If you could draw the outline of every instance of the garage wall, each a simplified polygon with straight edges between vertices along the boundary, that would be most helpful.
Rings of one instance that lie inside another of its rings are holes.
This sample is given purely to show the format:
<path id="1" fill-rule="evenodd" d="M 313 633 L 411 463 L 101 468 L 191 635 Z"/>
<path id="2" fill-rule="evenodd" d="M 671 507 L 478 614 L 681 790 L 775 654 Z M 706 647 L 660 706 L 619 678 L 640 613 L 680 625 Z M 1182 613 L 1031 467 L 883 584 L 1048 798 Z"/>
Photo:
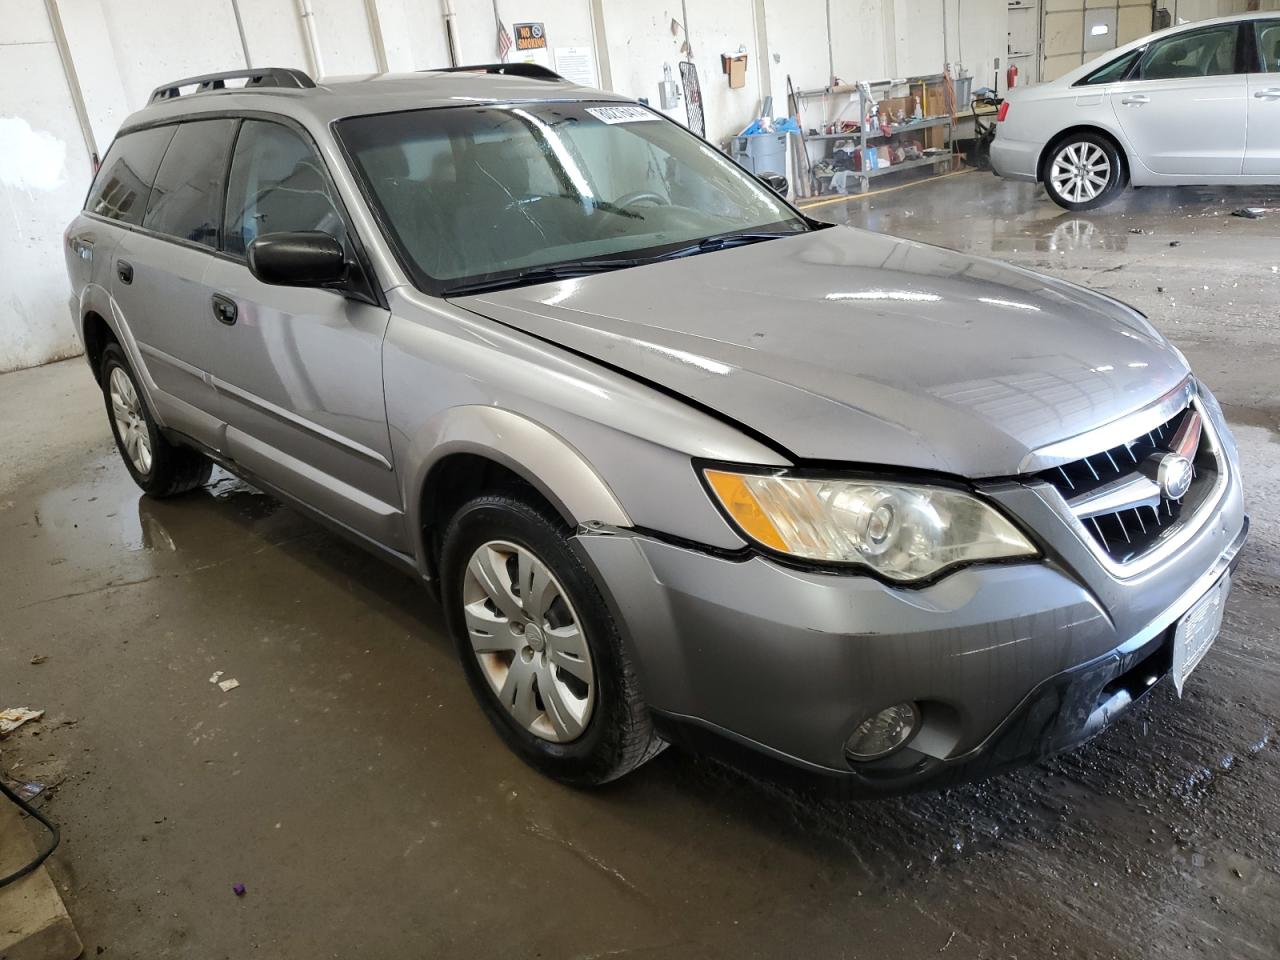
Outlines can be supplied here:
<path id="1" fill-rule="evenodd" d="M 78 346 L 69 335 L 67 307 L 68 292 L 62 261 L 61 230 L 81 206 L 90 165 L 51 24 L 41 0 L 0 0 L 0 22 L 6 24 L 0 38 L 0 155 L 0 279 L 0 370 L 14 369 L 76 354 Z"/>
<path id="2" fill-rule="evenodd" d="M 1174 24 L 1232 15 L 1250 11 L 1280 9 L 1280 0 L 1159 0 L 1154 4 L 1149 0 L 1043 0 L 1043 61 L 1040 74 L 1043 80 L 1053 80 L 1117 47 L 1151 33 L 1154 9 L 1167 9 Z M 1106 25 L 1110 30 L 1100 37 L 1092 32 L 1094 25 Z"/>
<path id="3" fill-rule="evenodd" d="M 78 353 L 67 311 L 61 233 L 80 205 L 91 178 L 91 154 L 103 154 L 125 117 L 145 104 L 152 89 L 167 79 L 267 63 L 332 76 L 435 67 L 450 62 L 441 0 L 0 0 L 0 210 L 13 227 L 0 231 L 0 261 L 7 269 L 0 273 L 0 372 Z M 803 90 L 825 86 L 833 75 L 846 82 L 940 72 L 944 62 L 962 63 L 976 74 L 976 87 L 993 81 L 992 57 L 1004 55 L 1008 0 L 496 0 L 497 13 L 510 32 L 514 21 L 543 21 L 551 47 L 576 46 L 595 50 L 600 84 L 658 106 L 658 85 L 668 64 L 676 79 L 686 43 L 698 68 L 709 139 L 719 143 L 752 121 L 766 93 L 775 97 L 775 113 L 784 112 L 787 75 Z M 463 63 L 496 60 L 495 0 L 454 0 L 457 45 Z M 745 87 L 731 90 L 721 70 L 720 54 L 742 51 L 749 57 Z M 318 46 L 313 54 L 300 12 L 310 8 Z M 669 114 L 682 122 L 686 116 L 683 100 Z M 65 52 L 60 55 L 56 25 L 61 24 Z"/>

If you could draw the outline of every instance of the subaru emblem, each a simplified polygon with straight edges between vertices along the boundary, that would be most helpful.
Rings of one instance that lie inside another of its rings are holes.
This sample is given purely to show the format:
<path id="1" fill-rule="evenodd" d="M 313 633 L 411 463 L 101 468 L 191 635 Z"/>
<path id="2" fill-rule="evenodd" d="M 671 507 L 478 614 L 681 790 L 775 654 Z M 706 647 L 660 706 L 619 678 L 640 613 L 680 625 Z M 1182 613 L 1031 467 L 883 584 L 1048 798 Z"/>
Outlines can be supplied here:
<path id="1" fill-rule="evenodd" d="M 1193 477 L 1193 466 L 1188 458 L 1177 453 L 1167 453 L 1158 461 L 1156 481 L 1162 493 L 1166 498 L 1178 500 L 1185 496 L 1191 485 Z"/>

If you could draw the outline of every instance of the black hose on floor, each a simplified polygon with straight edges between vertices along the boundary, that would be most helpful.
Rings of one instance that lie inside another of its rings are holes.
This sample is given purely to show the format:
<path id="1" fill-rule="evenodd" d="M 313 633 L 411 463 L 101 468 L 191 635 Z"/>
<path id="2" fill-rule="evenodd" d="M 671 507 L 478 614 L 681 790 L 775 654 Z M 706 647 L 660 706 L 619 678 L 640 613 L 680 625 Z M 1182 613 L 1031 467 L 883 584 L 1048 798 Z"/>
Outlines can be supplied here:
<path id="1" fill-rule="evenodd" d="M 0 878 L 0 888 L 12 883 L 37 870 L 57 847 L 60 841 L 60 833 L 58 828 L 16 794 L 0 778 L 0 791 L 24 812 L 44 826 L 50 833 L 50 840 L 46 848 L 37 855 L 35 859 L 15 872 Z"/>

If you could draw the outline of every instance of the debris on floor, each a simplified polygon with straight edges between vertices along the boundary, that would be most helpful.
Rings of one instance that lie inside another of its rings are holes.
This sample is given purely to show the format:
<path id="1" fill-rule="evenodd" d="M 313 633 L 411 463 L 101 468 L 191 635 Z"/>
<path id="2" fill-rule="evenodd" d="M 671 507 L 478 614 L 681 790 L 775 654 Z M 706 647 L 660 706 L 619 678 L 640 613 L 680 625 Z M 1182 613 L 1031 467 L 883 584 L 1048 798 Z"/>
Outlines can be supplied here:
<path id="1" fill-rule="evenodd" d="M 243 897 L 246 892 L 246 886 L 242 883 L 235 883 L 233 886 L 233 891 L 236 897 Z"/>
<path id="2" fill-rule="evenodd" d="M 44 710 L 34 710 L 24 707 L 11 707 L 0 711 L 0 737 L 6 736 L 27 722 L 40 719 L 44 714 Z"/>
<path id="3" fill-rule="evenodd" d="M 48 661 L 48 656 L 44 655 L 37 655 L 32 657 L 29 661 L 31 665 L 40 665 Z"/>
<path id="4" fill-rule="evenodd" d="M 214 684 L 219 682 L 225 671 L 219 671 L 214 672 L 212 676 L 209 679 L 209 683 Z"/>
<path id="5" fill-rule="evenodd" d="M 240 685 L 238 680 L 233 678 L 229 678 L 218 683 L 219 688 L 225 693 L 236 688 Z"/>
<path id="6" fill-rule="evenodd" d="M 1240 208 L 1232 211 L 1232 216 L 1250 219 L 1263 219 L 1265 208 Z"/>
<path id="7" fill-rule="evenodd" d="M 29 803 L 46 790 L 46 785 L 42 783 L 34 781 L 20 784 L 13 790 L 21 799 L 24 803 Z"/>

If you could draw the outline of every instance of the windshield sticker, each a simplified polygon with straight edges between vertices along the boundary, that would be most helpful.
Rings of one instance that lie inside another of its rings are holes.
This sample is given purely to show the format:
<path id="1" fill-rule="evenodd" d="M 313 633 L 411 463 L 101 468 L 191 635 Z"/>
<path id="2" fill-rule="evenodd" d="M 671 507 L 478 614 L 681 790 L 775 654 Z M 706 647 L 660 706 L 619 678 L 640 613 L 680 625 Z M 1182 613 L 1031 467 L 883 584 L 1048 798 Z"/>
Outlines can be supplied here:
<path id="1" fill-rule="evenodd" d="M 586 107 L 587 112 L 607 124 L 613 124 L 657 120 L 656 115 L 644 107 L 628 105 L 620 105 L 604 107 Z"/>

